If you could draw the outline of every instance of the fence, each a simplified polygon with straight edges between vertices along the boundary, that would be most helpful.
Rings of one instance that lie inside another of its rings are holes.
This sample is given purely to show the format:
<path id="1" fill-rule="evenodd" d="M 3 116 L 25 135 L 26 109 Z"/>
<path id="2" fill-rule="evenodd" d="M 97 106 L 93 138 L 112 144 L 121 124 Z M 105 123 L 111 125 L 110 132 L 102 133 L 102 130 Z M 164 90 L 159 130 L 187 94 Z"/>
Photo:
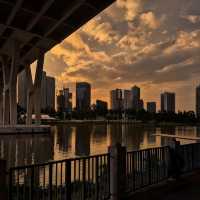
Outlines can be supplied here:
<path id="1" fill-rule="evenodd" d="M 110 192 L 109 187 L 109 158 L 108 154 L 99 155 L 81 158 L 71 159 L 47 163 L 43 164 L 33 165 L 22 167 L 11 168 L 9 174 L 10 174 L 9 189 L 9 200 L 55 200 L 53 199 L 60 200 L 66 199 L 67 200 L 76 199 L 81 200 L 92 199 L 101 200 L 108 199 Z"/>
<path id="2" fill-rule="evenodd" d="M 162 147 L 160 148 L 156 148 L 138 151 L 129 152 L 127 153 L 126 168 L 126 192 L 132 192 L 142 188 L 150 185 L 155 184 L 167 178 L 168 176 L 168 169 L 167 171 L 168 165 L 167 166 L 168 160 L 168 147 Z"/>
<path id="3" fill-rule="evenodd" d="M 117 145 L 109 149 L 109 153 L 100 155 L 86 157 L 82 158 L 70 159 L 29 166 L 11 168 L 9 172 L 9 200 L 70 200 L 74 199 L 79 200 L 103 200 L 110 199 L 116 200 L 121 199 L 134 192 L 144 187 L 161 182 L 162 181 L 169 178 L 169 171 L 171 156 L 169 147 L 162 147 L 130 152 L 126 152 L 126 148 L 119 145 Z M 200 143 L 194 143 L 196 144 L 183 145 L 179 147 L 178 154 L 181 155 L 183 167 L 181 172 L 186 173 L 200 168 Z"/>

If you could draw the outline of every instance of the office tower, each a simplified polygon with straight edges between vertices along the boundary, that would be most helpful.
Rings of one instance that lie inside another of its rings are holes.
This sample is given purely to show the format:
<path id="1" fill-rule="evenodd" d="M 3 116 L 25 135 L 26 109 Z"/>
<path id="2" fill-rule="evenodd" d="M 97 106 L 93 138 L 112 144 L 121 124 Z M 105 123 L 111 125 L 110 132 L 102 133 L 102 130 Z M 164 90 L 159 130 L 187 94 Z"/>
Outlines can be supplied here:
<path id="1" fill-rule="evenodd" d="M 77 111 L 85 112 L 90 110 L 91 100 L 91 85 L 89 83 L 85 82 L 80 82 L 76 83 L 76 107 Z"/>
<path id="2" fill-rule="evenodd" d="M 50 112 L 53 110 L 55 110 L 55 78 L 51 77 L 46 75 L 46 72 L 43 72 L 42 76 L 41 89 L 41 110 L 44 112 Z M 25 70 L 21 72 L 18 77 L 18 104 L 24 109 L 26 109 L 27 105 L 27 80 L 25 72 Z"/>
<path id="3" fill-rule="evenodd" d="M 72 94 L 69 90 L 69 88 L 64 88 L 63 90 L 59 90 L 59 94 L 57 96 L 57 111 L 60 112 L 66 112 L 68 113 L 72 111 Z"/>
<path id="4" fill-rule="evenodd" d="M 140 88 L 136 86 L 134 86 L 133 88 L 132 86 L 131 92 L 132 104 L 132 108 L 137 111 L 138 111 L 144 108 L 144 103 L 142 99 L 140 99 Z"/>
<path id="5" fill-rule="evenodd" d="M 59 90 L 59 94 L 57 96 L 57 111 L 60 112 L 65 112 L 65 100 L 63 92 L 63 90 Z"/>
<path id="6" fill-rule="evenodd" d="M 51 112 L 52 110 L 55 111 L 55 78 L 47 76 L 46 77 L 46 108 L 48 113 L 48 111 Z"/>
<path id="7" fill-rule="evenodd" d="M 175 93 L 165 92 L 161 94 L 161 112 L 175 112 Z"/>
<path id="8" fill-rule="evenodd" d="M 55 109 L 55 78 L 51 77 L 46 75 L 46 72 L 43 72 L 42 78 L 41 89 L 41 107 L 42 111 L 48 113 Z"/>
<path id="9" fill-rule="evenodd" d="M 116 90 L 112 90 L 110 93 L 111 107 L 112 110 L 120 111 L 123 110 L 123 96 L 122 89 L 114 89 Z"/>
<path id="10" fill-rule="evenodd" d="M 63 91 L 64 99 L 65 103 L 64 104 L 64 108 L 66 112 L 71 112 L 72 110 L 72 94 L 69 90 L 69 88 L 64 88 Z"/>
<path id="11" fill-rule="evenodd" d="M 27 86 L 27 80 L 26 76 L 25 71 L 24 69 L 18 76 L 18 102 L 19 106 L 25 110 L 26 110 L 27 106 L 27 91 L 28 87 Z"/>
<path id="12" fill-rule="evenodd" d="M 124 90 L 123 93 L 123 106 L 124 110 L 127 110 L 132 108 L 132 95 L 130 90 Z"/>
<path id="13" fill-rule="evenodd" d="M 196 115 L 199 119 L 200 116 L 200 85 L 196 87 Z"/>
<path id="14" fill-rule="evenodd" d="M 156 102 L 147 102 L 147 112 L 152 113 L 156 113 Z"/>
<path id="15" fill-rule="evenodd" d="M 99 113 L 103 113 L 104 112 L 105 113 L 108 109 L 108 103 L 104 101 L 98 100 L 96 100 L 96 111 Z"/>

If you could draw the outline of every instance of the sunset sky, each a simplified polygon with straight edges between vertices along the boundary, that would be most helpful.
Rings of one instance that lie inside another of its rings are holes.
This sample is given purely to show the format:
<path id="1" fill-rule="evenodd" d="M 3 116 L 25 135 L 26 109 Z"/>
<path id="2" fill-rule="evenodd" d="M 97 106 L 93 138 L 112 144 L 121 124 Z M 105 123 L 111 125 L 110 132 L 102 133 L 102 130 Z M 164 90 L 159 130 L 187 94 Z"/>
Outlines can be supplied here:
<path id="1" fill-rule="evenodd" d="M 115 88 L 130 89 L 133 85 L 137 85 L 141 87 L 142 97 L 146 103 L 148 101 L 157 101 L 159 107 L 160 93 L 163 91 L 169 91 L 176 92 L 177 102 L 177 110 L 194 110 L 195 100 L 195 89 L 196 85 L 200 84 L 200 0 L 119 0 L 115 3 L 57 46 L 47 53 L 45 61 L 45 69 L 49 75 L 55 76 L 57 80 L 57 88 L 65 86 L 70 88 L 74 91 L 76 81 L 86 81 L 92 83 L 92 100 L 101 99 L 109 102 L 109 91 Z"/>

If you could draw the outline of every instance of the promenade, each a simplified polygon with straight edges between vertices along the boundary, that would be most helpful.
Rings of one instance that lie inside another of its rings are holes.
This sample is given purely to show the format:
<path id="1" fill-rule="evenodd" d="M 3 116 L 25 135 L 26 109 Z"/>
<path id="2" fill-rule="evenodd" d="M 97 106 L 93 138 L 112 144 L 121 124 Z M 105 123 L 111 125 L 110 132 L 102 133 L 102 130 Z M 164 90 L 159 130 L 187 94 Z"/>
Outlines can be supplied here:
<path id="1" fill-rule="evenodd" d="M 183 177 L 178 181 L 170 181 L 170 180 L 155 186 L 147 188 L 147 189 L 139 191 L 129 198 L 129 200 L 190 200 L 195 200 L 199 199 L 200 195 L 200 188 L 199 190 L 200 182 L 200 171 L 199 171 L 189 175 L 187 175 Z"/>

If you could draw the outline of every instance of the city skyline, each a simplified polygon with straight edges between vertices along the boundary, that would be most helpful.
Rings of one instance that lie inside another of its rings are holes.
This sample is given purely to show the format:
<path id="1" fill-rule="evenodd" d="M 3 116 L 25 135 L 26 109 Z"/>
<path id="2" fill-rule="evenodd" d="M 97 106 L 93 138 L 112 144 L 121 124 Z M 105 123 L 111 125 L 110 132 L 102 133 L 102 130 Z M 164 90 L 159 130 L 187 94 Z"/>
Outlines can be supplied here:
<path id="1" fill-rule="evenodd" d="M 199 77 L 200 73 L 198 69 L 200 62 L 199 54 L 200 46 L 200 22 L 198 0 L 193 0 L 189 1 L 183 0 L 168 1 L 160 0 L 151 1 L 139 0 L 133 2 L 132 0 L 126 0 L 126 5 L 123 0 L 119 0 L 84 26 L 59 45 L 52 49 L 47 55 L 45 62 L 45 68 L 48 73 L 57 77 L 58 89 L 65 85 L 74 91 L 74 83 L 77 81 L 85 81 L 90 82 L 93 86 L 94 93 L 92 101 L 94 103 L 96 98 L 97 100 L 106 95 L 108 99 L 102 99 L 109 102 L 108 92 L 113 88 L 120 88 L 124 89 L 132 85 L 136 84 L 145 90 L 141 98 L 146 99 L 146 101 L 156 101 L 160 108 L 159 101 L 160 95 L 164 90 L 169 91 L 174 91 L 177 95 L 177 110 L 195 110 L 195 102 L 191 100 L 195 98 L 195 88 L 200 82 Z"/>

